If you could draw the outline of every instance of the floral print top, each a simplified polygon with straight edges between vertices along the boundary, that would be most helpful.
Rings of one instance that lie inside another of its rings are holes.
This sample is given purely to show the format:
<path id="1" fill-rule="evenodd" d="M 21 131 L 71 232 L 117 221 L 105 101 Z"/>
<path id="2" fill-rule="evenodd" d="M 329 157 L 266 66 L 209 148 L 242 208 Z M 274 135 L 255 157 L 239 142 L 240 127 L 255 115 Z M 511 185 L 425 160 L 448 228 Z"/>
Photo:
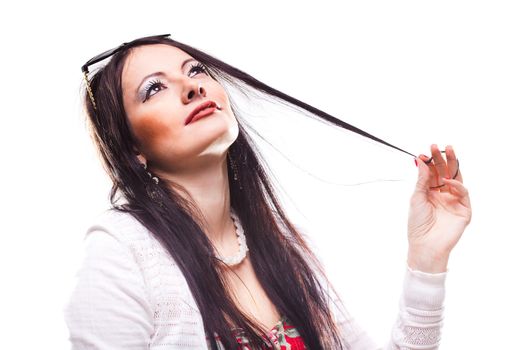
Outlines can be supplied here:
<path id="1" fill-rule="evenodd" d="M 269 331 L 268 336 L 272 343 L 267 342 L 263 350 L 305 350 L 307 349 L 300 335 L 294 326 L 291 325 L 287 317 L 283 316 L 279 322 Z M 249 346 L 248 340 L 242 335 L 242 331 L 236 333 L 237 342 L 239 343 L 237 350 L 253 350 L 253 348 Z M 216 340 L 220 350 L 225 349 L 217 335 Z"/>

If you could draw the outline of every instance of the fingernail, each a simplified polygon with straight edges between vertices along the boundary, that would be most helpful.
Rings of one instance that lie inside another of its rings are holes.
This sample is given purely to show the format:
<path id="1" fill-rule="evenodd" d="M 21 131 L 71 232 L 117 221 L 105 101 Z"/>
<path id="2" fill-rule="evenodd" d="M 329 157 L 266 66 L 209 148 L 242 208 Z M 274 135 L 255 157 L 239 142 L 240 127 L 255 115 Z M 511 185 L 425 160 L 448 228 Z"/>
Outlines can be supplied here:
<path id="1" fill-rule="evenodd" d="M 414 158 L 414 160 L 416 167 L 418 167 L 418 163 L 416 158 Z"/>

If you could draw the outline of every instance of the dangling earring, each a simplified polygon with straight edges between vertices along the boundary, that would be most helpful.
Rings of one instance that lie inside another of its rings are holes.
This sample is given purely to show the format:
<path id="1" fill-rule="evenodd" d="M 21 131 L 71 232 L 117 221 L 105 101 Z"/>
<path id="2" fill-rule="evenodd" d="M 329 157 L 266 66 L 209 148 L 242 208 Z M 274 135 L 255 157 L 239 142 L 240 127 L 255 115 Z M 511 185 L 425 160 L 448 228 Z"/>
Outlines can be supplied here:
<path id="1" fill-rule="evenodd" d="M 230 161 L 230 164 L 232 169 L 234 180 L 234 181 L 239 182 L 239 187 L 242 191 L 243 188 L 239 181 L 237 164 L 236 163 L 230 155 L 229 151 L 227 154 L 227 155 Z"/>
<path id="2" fill-rule="evenodd" d="M 147 170 L 147 163 L 143 163 L 142 166 L 146 172 L 149 177 L 153 181 L 148 181 L 145 186 L 146 186 L 146 191 L 149 197 L 158 204 L 162 207 L 163 207 L 162 198 L 158 184 L 159 184 L 159 180 L 158 177 L 154 176 L 148 171 Z"/>
<path id="3" fill-rule="evenodd" d="M 158 177 L 154 176 L 152 176 L 152 174 L 148 171 L 147 170 L 147 164 L 146 163 L 142 164 L 142 165 L 144 169 L 148 175 L 153 181 L 153 183 L 154 181 L 156 185 L 157 183 L 158 185 L 159 181 Z"/>

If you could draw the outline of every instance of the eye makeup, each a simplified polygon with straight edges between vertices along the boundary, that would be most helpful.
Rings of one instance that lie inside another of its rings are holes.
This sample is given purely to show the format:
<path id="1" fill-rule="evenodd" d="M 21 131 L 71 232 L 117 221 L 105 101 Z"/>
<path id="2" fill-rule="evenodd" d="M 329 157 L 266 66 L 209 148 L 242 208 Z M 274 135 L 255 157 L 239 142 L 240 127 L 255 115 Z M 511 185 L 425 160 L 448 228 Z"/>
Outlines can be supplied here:
<path id="1" fill-rule="evenodd" d="M 163 83 L 158 77 L 152 80 L 147 83 L 145 87 L 139 90 L 139 98 L 143 103 L 147 101 L 150 97 L 154 95 L 158 92 L 167 87 L 167 84 Z M 190 78 L 203 73 L 209 76 L 208 72 L 207 67 L 199 61 L 192 59 L 182 62 L 181 70 L 187 62 L 194 60 L 196 64 L 192 64 L 187 74 Z M 166 73 L 162 72 L 156 72 L 145 77 L 143 81 L 149 78 L 152 78 L 156 76 L 160 76 L 167 77 Z M 156 88 L 157 90 L 153 95 L 152 93 Z"/>

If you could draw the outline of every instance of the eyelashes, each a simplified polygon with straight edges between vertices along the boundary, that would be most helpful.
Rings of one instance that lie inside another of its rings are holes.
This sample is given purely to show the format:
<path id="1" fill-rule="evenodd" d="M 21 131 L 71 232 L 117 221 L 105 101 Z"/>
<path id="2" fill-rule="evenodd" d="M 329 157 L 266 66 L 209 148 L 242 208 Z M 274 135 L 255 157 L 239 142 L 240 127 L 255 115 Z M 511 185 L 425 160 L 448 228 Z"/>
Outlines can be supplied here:
<path id="1" fill-rule="evenodd" d="M 166 88 L 166 86 L 159 78 L 149 82 L 143 90 L 142 99 L 142 103 L 146 102 L 149 98 L 157 93 L 162 90 Z M 197 74 L 204 73 L 209 76 L 207 69 L 205 65 L 199 62 L 192 65 L 188 73 L 189 77 L 193 77 L 194 75 L 191 75 L 192 72 L 196 72 L 195 76 Z"/>
<path id="2" fill-rule="evenodd" d="M 198 62 L 198 63 L 191 66 L 189 73 L 196 71 L 200 73 L 202 72 L 207 74 L 208 76 L 207 68 L 202 63 Z"/>
<path id="3" fill-rule="evenodd" d="M 155 91 L 155 95 L 161 88 L 165 88 L 166 87 L 157 77 L 157 79 L 150 82 L 148 84 L 144 89 L 144 94 L 143 103 L 147 101 L 150 97 L 152 92 Z"/>

